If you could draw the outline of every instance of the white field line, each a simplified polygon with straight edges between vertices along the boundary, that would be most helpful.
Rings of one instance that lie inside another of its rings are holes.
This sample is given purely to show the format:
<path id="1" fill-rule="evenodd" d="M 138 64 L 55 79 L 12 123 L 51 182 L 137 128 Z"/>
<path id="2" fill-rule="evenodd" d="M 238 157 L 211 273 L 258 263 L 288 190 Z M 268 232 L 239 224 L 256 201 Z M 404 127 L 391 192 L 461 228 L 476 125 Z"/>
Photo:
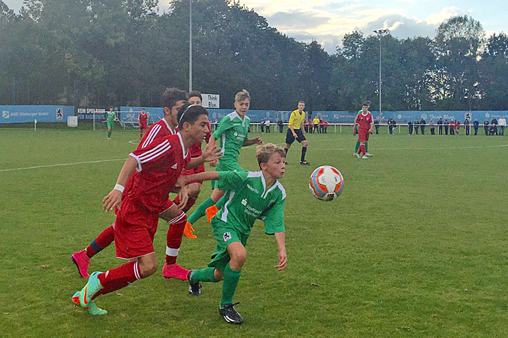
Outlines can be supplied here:
<path id="1" fill-rule="evenodd" d="M 65 166 L 70 166 L 86 164 L 92 164 L 108 162 L 119 161 L 126 161 L 126 157 L 121 159 L 120 159 L 98 160 L 94 161 L 76 162 L 72 163 L 65 163 L 46 165 L 37 166 L 25 167 L 18 168 L 4 169 L 0 169 L 0 172 L 19 171 L 24 170 L 28 170 L 44 168 L 56 167 Z"/>

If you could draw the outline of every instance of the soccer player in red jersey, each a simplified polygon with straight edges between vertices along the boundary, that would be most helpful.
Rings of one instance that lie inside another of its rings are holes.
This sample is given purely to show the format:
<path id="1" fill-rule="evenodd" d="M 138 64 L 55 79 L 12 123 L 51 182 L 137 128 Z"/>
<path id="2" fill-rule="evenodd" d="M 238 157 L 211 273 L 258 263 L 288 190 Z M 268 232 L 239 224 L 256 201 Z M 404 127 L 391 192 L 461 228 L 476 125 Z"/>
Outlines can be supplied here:
<path id="1" fill-rule="evenodd" d="M 141 112 L 138 117 L 139 126 L 140 132 L 140 139 L 144 138 L 143 137 L 143 131 L 147 130 L 148 128 L 148 117 L 149 117 L 144 108 L 142 108 Z"/>
<path id="2" fill-rule="evenodd" d="M 369 134 L 373 133 L 373 119 L 372 115 L 368 110 L 370 105 L 367 101 L 362 104 L 362 113 L 358 114 L 355 120 L 354 127 L 354 136 L 356 133 L 356 128 L 358 124 L 358 142 L 360 142 L 360 146 L 357 152 L 355 153 L 358 158 L 368 159 L 369 157 L 366 155 L 365 142 L 367 142 L 369 138 Z"/>
<path id="3" fill-rule="evenodd" d="M 150 126 L 137 148 L 139 150 L 150 146 L 155 140 L 175 134 L 178 123 L 177 116 L 179 108 L 184 104 L 187 99 L 187 95 L 184 91 L 174 88 L 168 88 L 163 95 L 164 118 Z M 174 222 L 178 223 L 178 220 L 174 220 L 172 216 L 163 213 L 159 216 L 169 222 L 166 253 L 167 252 L 165 270 L 169 270 L 166 265 L 171 265 L 171 272 L 165 271 L 169 279 L 175 275 L 182 280 L 186 279 L 187 270 L 179 266 L 176 262 L 181 242 L 181 239 L 184 227 L 173 225 Z M 73 253 L 72 260 L 76 265 L 81 276 L 84 278 L 89 278 L 88 267 L 91 265 L 90 260 L 93 256 L 109 246 L 115 239 L 115 233 L 112 225 L 103 231 L 83 250 Z M 178 197 L 181 204 L 176 203 L 180 208 L 184 206 L 187 201 L 187 194 L 185 189 L 180 190 Z M 178 234 L 180 234 L 180 238 L 178 239 Z"/>
<path id="4" fill-rule="evenodd" d="M 82 290 L 75 293 L 72 299 L 74 303 L 86 309 L 90 314 L 99 315 L 108 313 L 95 305 L 94 300 L 97 296 L 113 292 L 141 279 L 152 275 L 157 269 L 157 262 L 153 246 L 153 239 L 157 229 L 159 215 L 164 213 L 185 226 L 186 216 L 169 198 L 169 193 L 178 185 L 177 181 L 183 169 L 192 164 L 199 163 L 190 157 L 188 149 L 192 144 L 201 143 L 208 130 L 208 112 L 201 106 L 191 105 L 182 107 L 178 112 L 179 130 L 178 134 L 160 138 L 147 147 L 133 151 L 122 168 L 114 188 L 102 201 L 105 211 L 115 210 L 116 218 L 114 225 L 116 257 L 128 260 L 127 263 L 106 272 L 94 272 Z M 203 158 L 208 161 L 215 160 L 219 157 L 216 146 L 203 151 Z"/>

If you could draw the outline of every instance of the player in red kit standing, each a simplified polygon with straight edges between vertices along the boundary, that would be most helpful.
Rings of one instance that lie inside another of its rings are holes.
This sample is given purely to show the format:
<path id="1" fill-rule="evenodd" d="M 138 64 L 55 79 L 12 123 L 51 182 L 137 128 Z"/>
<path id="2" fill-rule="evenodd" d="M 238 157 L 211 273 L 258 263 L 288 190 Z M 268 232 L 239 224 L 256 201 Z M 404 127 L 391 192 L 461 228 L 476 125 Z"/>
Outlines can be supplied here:
<path id="1" fill-rule="evenodd" d="M 96 306 L 94 300 L 97 296 L 107 294 L 122 288 L 135 281 L 152 275 L 157 269 L 157 262 L 153 246 L 153 241 L 157 228 L 159 215 L 166 213 L 185 225 L 187 216 L 169 199 L 169 193 L 177 186 L 177 181 L 183 169 L 189 165 L 191 160 L 187 149 L 193 144 L 201 143 L 208 129 L 208 112 L 201 106 L 184 106 L 178 111 L 179 130 L 177 134 L 158 139 L 149 146 L 132 152 L 122 168 L 114 188 L 102 201 L 105 211 L 115 210 L 116 220 L 114 225 L 116 256 L 129 262 L 103 273 L 94 271 L 82 290 L 75 293 L 72 299 L 75 304 L 84 308 L 92 315 L 102 315 L 108 313 Z M 203 153 L 205 160 L 218 159 L 217 148 L 211 148 Z"/>
<path id="2" fill-rule="evenodd" d="M 143 137 L 143 132 L 148 129 L 148 119 L 149 115 L 146 112 L 144 108 L 141 111 L 141 112 L 138 117 L 139 126 L 140 132 L 140 139 L 144 138 Z"/>
<path id="3" fill-rule="evenodd" d="M 369 141 L 369 136 L 373 131 L 373 119 L 372 115 L 368 110 L 370 105 L 367 101 L 362 104 L 362 113 L 358 114 L 355 120 L 354 127 L 354 136 L 356 133 L 356 128 L 358 124 L 358 142 L 360 142 L 360 146 L 358 150 L 355 154 L 358 158 L 366 159 L 370 158 L 366 155 L 365 142 Z"/>

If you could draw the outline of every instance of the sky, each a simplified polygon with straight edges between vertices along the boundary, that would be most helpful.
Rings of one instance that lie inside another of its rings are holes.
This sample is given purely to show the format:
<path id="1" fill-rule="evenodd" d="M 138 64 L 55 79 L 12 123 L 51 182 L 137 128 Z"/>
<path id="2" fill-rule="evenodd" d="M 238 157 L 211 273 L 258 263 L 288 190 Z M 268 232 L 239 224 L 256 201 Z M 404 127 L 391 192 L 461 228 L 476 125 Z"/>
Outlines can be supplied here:
<path id="1" fill-rule="evenodd" d="M 434 37 L 439 24 L 454 16 L 467 15 L 480 22 L 485 30 L 487 37 L 495 33 L 508 33 L 508 1 L 504 0 L 391 0 L 380 1 L 376 0 L 365 1 L 355 0 L 239 0 L 241 4 L 254 11 L 266 18 L 269 25 L 275 28 L 280 32 L 301 42 L 317 41 L 328 53 L 333 54 L 341 43 L 343 36 L 356 30 L 362 31 L 365 36 L 371 35 L 375 29 L 389 29 L 391 35 L 398 39 L 418 37 Z M 3 0 L 13 11 L 18 12 L 24 0 Z M 159 0 L 159 12 L 164 12 L 168 7 L 169 0 Z"/>

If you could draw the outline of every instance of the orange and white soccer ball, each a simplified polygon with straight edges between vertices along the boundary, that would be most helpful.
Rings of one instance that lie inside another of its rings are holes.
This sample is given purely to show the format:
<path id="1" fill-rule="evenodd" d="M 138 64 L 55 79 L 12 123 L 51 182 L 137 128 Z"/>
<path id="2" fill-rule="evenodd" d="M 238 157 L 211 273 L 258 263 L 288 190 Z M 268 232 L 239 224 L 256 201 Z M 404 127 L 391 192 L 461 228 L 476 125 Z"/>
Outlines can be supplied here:
<path id="1" fill-rule="evenodd" d="M 309 184 L 309 188 L 313 195 L 320 200 L 326 201 L 330 201 L 334 199 L 339 196 L 342 192 L 344 185 L 344 180 L 342 175 L 340 171 L 334 167 L 328 165 L 324 165 L 319 167 L 314 170 L 310 177 Z"/>

